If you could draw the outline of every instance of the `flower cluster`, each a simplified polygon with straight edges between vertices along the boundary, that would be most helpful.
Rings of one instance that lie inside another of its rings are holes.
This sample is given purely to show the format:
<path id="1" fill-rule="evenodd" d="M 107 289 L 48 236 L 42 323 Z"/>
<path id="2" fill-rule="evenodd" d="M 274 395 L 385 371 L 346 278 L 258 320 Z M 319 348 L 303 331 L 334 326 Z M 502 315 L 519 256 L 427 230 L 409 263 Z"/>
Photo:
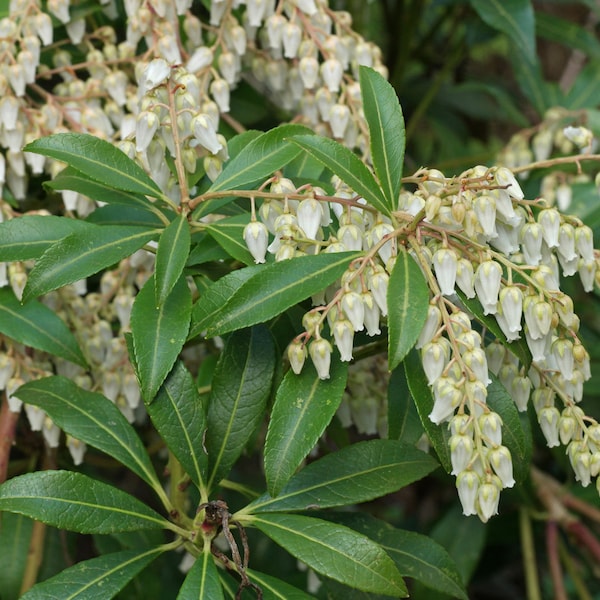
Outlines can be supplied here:
<path id="1" fill-rule="evenodd" d="M 392 219 L 370 210 L 338 181 L 334 197 L 312 188 L 296 189 L 291 181 L 279 178 L 271 182 L 270 193 L 258 210 L 258 217 L 246 229 L 246 240 L 258 263 L 270 252 L 279 260 L 308 253 L 362 250 L 362 257 L 353 262 L 340 281 L 313 300 L 317 305 L 303 317 L 304 331 L 287 348 L 291 368 L 299 374 L 308 355 L 321 378 L 328 378 L 334 342 L 342 361 L 352 360 L 354 334 L 363 331 L 376 337 L 386 323 L 388 281 L 399 246 L 407 247 L 421 268 L 432 293 L 426 323 L 416 344 L 434 401 L 430 421 L 449 428 L 451 460 L 465 514 L 477 514 L 484 522 L 496 513 L 501 489 L 514 485 L 511 454 L 502 441 L 502 419 L 486 403 L 491 374 L 500 380 L 521 412 L 527 409 L 530 396 L 549 447 L 565 443 L 577 478 L 586 486 L 600 471 L 597 441 L 598 424 L 576 405 L 582 400 L 584 382 L 590 377 L 589 356 L 578 336 L 579 323 L 570 297 L 559 289 L 560 277 L 578 274 L 584 289 L 591 292 L 598 280 L 600 257 L 594 249 L 592 231 L 580 221 L 549 206 L 543 198 L 528 202 L 512 172 L 504 167 L 477 167 L 451 179 L 440 172 L 424 168 L 405 180 L 415 189 L 403 191 Z M 479 307 L 479 319 L 470 313 L 474 301 Z M 520 340 L 528 358 L 513 348 Z M 283 196 L 282 200 L 273 199 L 274 191 Z"/>

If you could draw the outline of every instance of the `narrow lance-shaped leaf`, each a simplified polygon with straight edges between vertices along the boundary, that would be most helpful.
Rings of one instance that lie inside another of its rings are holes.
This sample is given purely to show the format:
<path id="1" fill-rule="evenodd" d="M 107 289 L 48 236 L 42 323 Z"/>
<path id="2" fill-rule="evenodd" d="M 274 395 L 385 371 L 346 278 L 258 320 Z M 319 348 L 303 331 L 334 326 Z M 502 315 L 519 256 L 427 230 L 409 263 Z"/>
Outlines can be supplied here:
<path id="1" fill-rule="evenodd" d="M 213 378 L 207 416 L 206 446 L 209 458 L 210 474 L 208 487 L 211 488 L 223 478 L 240 455 L 245 445 L 263 417 L 270 392 L 275 366 L 274 345 L 270 334 L 265 327 L 257 327 L 236 332 L 230 336 L 217 364 Z"/>
<path id="2" fill-rule="evenodd" d="M 109 182 L 113 188 L 120 190 L 157 197 L 161 196 L 162 192 L 155 182 L 149 177 L 143 169 L 123 152 L 111 143 L 91 135 L 78 133 L 59 133 L 35 140 L 24 147 L 24 151 L 40 154 L 62 161 L 79 171 L 85 176 L 99 182 Z"/>
<path id="3" fill-rule="evenodd" d="M 343 526 L 307 516 L 266 513 L 249 518 L 250 524 L 258 528 L 294 556 L 319 573 L 357 589 L 367 592 L 384 594 L 394 597 L 407 597 L 407 589 L 399 573 L 392 560 L 380 546 L 365 536 Z"/>
<path id="4" fill-rule="evenodd" d="M 309 128 L 295 124 L 282 125 L 262 134 L 248 143 L 234 158 L 227 162 L 223 170 L 209 189 L 209 192 L 238 189 L 264 179 L 295 158 L 299 153 L 298 149 L 289 143 L 288 138 L 295 135 L 311 133 Z"/>
<path id="5" fill-rule="evenodd" d="M 264 600 L 314 600 L 314 596 L 308 594 L 282 580 L 254 570 L 248 569 L 247 573 L 251 581 L 259 586 L 263 592 L 263 596 Z"/>
<path id="6" fill-rule="evenodd" d="M 362 503 L 398 490 L 423 477 L 439 466 L 437 462 L 428 455 L 414 447 L 392 440 L 371 440 L 357 443 L 330 454 L 310 464 L 292 477 L 275 498 L 265 495 L 254 501 L 244 509 L 251 513 L 289 511 L 331 507 Z"/>
<path id="7" fill-rule="evenodd" d="M 187 574 L 184 582 L 177 596 L 177 600 L 223 600 L 223 590 L 219 578 L 218 572 L 214 562 L 214 558 L 210 552 L 203 552 L 196 560 L 190 570 Z"/>
<path id="8" fill-rule="evenodd" d="M 156 214 L 161 214 L 157 207 L 142 194 L 115 189 L 110 180 L 106 181 L 98 181 L 91 179 L 85 174 L 78 170 L 72 167 L 67 167 L 53 179 L 44 183 L 44 187 L 54 190 L 69 190 L 77 192 L 84 195 L 93 200 L 109 204 L 134 207 Z"/>
<path id="9" fill-rule="evenodd" d="M 429 289 L 422 272 L 417 264 L 407 251 L 400 249 L 389 282 L 387 294 L 389 335 L 388 336 L 388 361 L 390 370 L 395 369 L 415 344 L 423 328 L 428 314 L 429 296 Z"/>
<path id="10" fill-rule="evenodd" d="M 138 475 L 150 485 L 156 488 L 161 486 L 145 448 L 138 435 L 114 403 L 101 394 L 80 388 L 71 380 L 62 376 L 52 376 L 28 382 L 19 388 L 18 397 L 25 402 L 42 408 L 62 430 L 76 438 L 104 452 L 120 462 Z"/>
<path id="11" fill-rule="evenodd" d="M 289 140 L 302 148 L 336 175 L 354 191 L 358 196 L 362 196 L 372 207 L 387 215 L 391 215 L 386 199 L 373 175 L 366 165 L 350 150 L 335 140 L 309 135 L 298 135 Z"/>
<path id="12" fill-rule="evenodd" d="M 86 600 L 93 598 L 112 598 L 125 587 L 125 585 L 154 560 L 165 550 L 161 546 L 141 552 L 137 550 L 128 550 L 100 556 L 78 563 L 54 576 L 36 585 L 22 596 L 21 600 Z"/>
<path id="13" fill-rule="evenodd" d="M 190 247 L 190 230 L 188 221 L 184 215 L 178 214 L 162 233 L 159 240 L 156 257 L 155 274 L 155 287 L 156 303 L 158 307 L 163 304 L 177 282 L 180 278 L 189 255 Z"/>
<path id="14" fill-rule="evenodd" d="M 206 420 L 201 398 L 191 375 L 182 362 L 177 362 L 175 366 L 161 387 L 153 402 L 146 406 L 149 416 L 160 435 L 191 479 L 201 490 L 204 486 L 207 465 L 207 456 L 205 452 L 203 438 L 206 428 Z"/>
<path id="15" fill-rule="evenodd" d="M 428 588 L 437 590 L 463 600 L 468 600 L 459 570 L 445 548 L 427 536 L 395 528 L 386 523 L 367 514 L 355 513 L 334 513 L 331 518 L 367 536 L 379 544 L 393 560 L 402 576 L 412 578 L 419 582 L 423 582 Z M 474 521 L 463 517 L 462 521 Z"/>
<path id="16" fill-rule="evenodd" d="M 221 219 L 206 226 L 208 232 L 227 252 L 229 256 L 247 265 L 253 265 L 255 262 L 244 241 L 243 233 L 245 226 L 250 222 L 250 213 L 241 215 L 237 215 L 233 217 Z"/>
<path id="17" fill-rule="evenodd" d="M 13 478 L 0 485 L 0 511 L 7 511 L 21 514 L 55 527 L 81 533 L 110 533 L 150 529 L 169 528 L 169 522 L 140 501 L 119 489 L 91 478 L 80 473 L 67 471 L 40 471 Z"/>
<path id="18" fill-rule="evenodd" d="M 299 376 L 289 370 L 277 391 L 270 419 L 265 444 L 264 456 L 265 472 L 269 493 L 273 496 L 278 495 L 300 464 L 312 449 L 333 417 L 341 401 L 347 378 L 347 365 L 338 361 L 332 361 L 329 380 L 321 380 L 312 365 L 306 364 Z"/>
<path id="19" fill-rule="evenodd" d="M 408 386 L 407 377 L 405 372 L 404 363 L 400 363 L 391 374 L 388 385 L 387 394 L 387 403 L 388 411 L 387 415 L 388 423 L 388 438 L 398 440 L 410 444 L 416 444 L 423 434 L 424 430 L 409 390 Z"/>
<path id="20" fill-rule="evenodd" d="M 137 371 L 144 400 L 147 404 L 151 402 L 174 364 L 185 342 L 189 328 L 191 309 L 191 293 L 184 276 L 180 277 L 162 305 L 156 307 L 154 276 L 151 276 L 135 298 L 131 314 L 131 326 Z"/>
<path id="21" fill-rule="evenodd" d="M 300 257 L 263 266 L 237 290 L 209 325 L 207 332 L 209 336 L 219 335 L 266 321 L 308 297 L 324 289 L 341 276 L 353 259 L 357 258 L 357 253 L 344 252 Z"/>
<path id="22" fill-rule="evenodd" d="M 140 248 L 157 234 L 157 230 L 127 226 L 89 226 L 83 231 L 77 231 L 58 241 L 48 248 L 39 259 L 30 273 L 23 294 L 23 302 L 94 274 L 130 255 Z"/>
<path id="23" fill-rule="evenodd" d="M 58 216 L 25 215 L 0 223 L 0 261 L 4 262 L 37 258 L 43 254 L 51 245 L 77 231 L 86 231 L 95 227 L 84 221 Z"/>
<path id="24" fill-rule="evenodd" d="M 531 63 L 536 62 L 535 27 L 535 17 L 531 0 L 470 0 L 471 5 L 489 26 L 506 34 L 525 59 Z"/>
<path id="25" fill-rule="evenodd" d="M 14 294 L 11 288 L 1 288 L 0 293 L 0 332 L 18 342 L 23 344 L 65 359 L 84 367 L 86 366 L 86 361 L 76 340 L 72 333 L 63 321 L 48 307 L 34 300 L 22 305 Z"/>
<path id="26" fill-rule="evenodd" d="M 405 143 L 405 127 L 401 108 L 394 87 L 372 68 L 362 66 L 358 69 L 365 116 L 369 127 L 371 159 L 389 209 L 393 211 L 397 209 L 402 177 Z"/>

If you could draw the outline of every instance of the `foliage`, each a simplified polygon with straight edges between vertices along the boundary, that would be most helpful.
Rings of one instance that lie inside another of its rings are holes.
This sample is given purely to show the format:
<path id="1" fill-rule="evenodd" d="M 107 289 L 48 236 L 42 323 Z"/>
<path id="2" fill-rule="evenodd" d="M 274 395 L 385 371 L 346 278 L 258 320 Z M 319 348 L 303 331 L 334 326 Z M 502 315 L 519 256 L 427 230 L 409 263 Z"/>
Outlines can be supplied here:
<path id="1" fill-rule="evenodd" d="M 594 389 L 596 319 L 579 319 L 580 298 L 597 293 L 600 258 L 592 243 L 598 220 L 596 135 L 600 133 L 595 96 L 599 48 L 585 27 L 536 10 L 528 0 L 398 3 L 408 33 L 389 53 L 391 80 L 399 86 L 402 109 L 379 50 L 353 29 L 351 13 L 331 10 L 325 0 L 224 1 L 27 2 L 16 0 L 1 9 L 5 54 L 0 105 L 0 388 L 5 389 L 0 431 L 7 443 L 0 447 L 2 542 L 16 550 L 4 577 L 7 598 L 293 598 L 472 597 L 468 585 L 486 548 L 486 523 L 519 517 L 528 598 L 542 598 L 533 560 L 532 518 L 545 511 L 549 582 L 558 598 L 571 586 L 584 598 L 589 574 L 574 569 L 559 527 L 600 561 L 596 537 L 567 508 L 600 523 L 594 499 L 578 489 L 600 481 L 600 427 L 596 410 L 581 403 Z M 437 524 L 392 518 L 389 500 L 411 492 L 416 481 L 435 503 L 435 488 L 454 488 L 457 498 Z M 463 152 L 446 174 L 422 162 L 443 168 L 458 140 L 467 150 L 498 145 L 469 133 L 469 119 L 497 117 L 519 127 L 497 158 L 472 162 Z M 555 41 L 564 27 L 566 44 L 590 57 L 563 88 L 542 79 L 536 36 Z M 503 81 L 450 81 L 457 64 L 510 60 L 526 111 Z M 421 86 L 437 63 L 415 47 L 449 42 L 448 59 L 426 93 Z M 70 565 L 48 546 L 57 539 L 76 560 Z M 564 489 L 539 467 L 579 482 Z M 565 446 L 568 460 L 546 449 Z M 90 535 L 93 548 L 82 551 L 83 534 Z M 19 445 L 8 466 L 11 441 Z M 392 6 L 381 0 L 379 17 Z"/>

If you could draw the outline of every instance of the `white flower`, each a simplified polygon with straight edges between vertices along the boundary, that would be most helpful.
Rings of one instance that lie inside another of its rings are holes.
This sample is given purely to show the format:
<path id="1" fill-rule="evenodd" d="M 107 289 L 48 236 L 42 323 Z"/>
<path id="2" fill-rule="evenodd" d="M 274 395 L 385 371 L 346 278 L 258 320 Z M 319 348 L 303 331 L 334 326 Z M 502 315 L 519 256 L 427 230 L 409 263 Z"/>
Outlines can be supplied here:
<path id="1" fill-rule="evenodd" d="M 541 409 L 538 414 L 538 420 L 541 429 L 546 439 L 548 447 L 552 447 L 559 446 L 559 428 L 558 426 L 560 418 L 560 413 L 554 406 L 548 407 L 548 406 Z"/>
<path id="2" fill-rule="evenodd" d="M 498 513 L 498 508 L 501 485 L 499 478 L 495 477 L 490 477 L 490 481 L 487 481 L 479 487 L 477 497 L 477 513 L 481 520 L 485 523 L 494 515 Z"/>
<path id="3" fill-rule="evenodd" d="M 304 365 L 307 354 L 306 345 L 298 341 L 293 341 L 288 347 L 287 353 L 289 362 L 292 369 L 295 374 L 300 374 Z"/>
<path id="4" fill-rule="evenodd" d="M 322 380 L 331 378 L 329 372 L 330 370 L 332 346 L 326 339 L 320 338 L 314 340 L 309 347 L 309 353 L 319 377 Z"/>
<path id="5" fill-rule="evenodd" d="M 499 446 L 496 448 L 491 449 L 488 455 L 488 459 L 494 470 L 502 482 L 503 487 L 513 488 L 515 481 L 513 475 L 513 466 L 510 451 L 504 446 Z"/>
<path id="6" fill-rule="evenodd" d="M 353 341 L 354 331 L 352 325 L 348 319 L 339 319 L 334 322 L 332 329 L 332 332 L 342 360 L 344 362 L 348 362 L 352 360 Z"/>
<path id="7" fill-rule="evenodd" d="M 484 310 L 485 315 L 496 313 L 502 274 L 502 268 L 496 261 L 488 260 L 479 264 L 475 272 L 475 278 L 474 285 L 477 296 Z"/>
<path id="8" fill-rule="evenodd" d="M 454 288 L 456 279 L 458 264 L 458 255 L 452 248 L 440 248 L 434 253 L 432 261 L 438 283 L 442 294 L 447 296 L 454 294 Z"/>
<path id="9" fill-rule="evenodd" d="M 217 154 L 223 147 L 223 144 L 219 141 L 213 121 L 209 115 L 204 113 L 198 113 L 192 120 L 192 129 L 197 142 L 213 154 Z"/>
<path id="10" fill-rule="evenodd" d="M 480 479 L 478 474 L 472 470 L 465 470 L 458 474 L 456 482 L 456 485 L 459 497 L 463 510 L 463 515 L 468 516 L 477 514 L 475 507 L 475 502 L 480 484 Z"/>
<path id="11" fill-rule="evenodd" d="M 143 83 L 142 88 L 145 93 L 155 88 L 163 83 L 169 76 L 171 69 L 167 62 L 163 58 L 158 58 L 151 61 L 144 70 L 142 80 L 143 78 Z"/>
<path id="12" fill-rule="evenodd" d="M 268 231 L 266 226 L 262 222 L 252 221 L 246 225 L 243 232 L 243 236 L 247 246 L 254 259 L 257 264 L 265 262 L 265 258 L 268 242 Z"/>

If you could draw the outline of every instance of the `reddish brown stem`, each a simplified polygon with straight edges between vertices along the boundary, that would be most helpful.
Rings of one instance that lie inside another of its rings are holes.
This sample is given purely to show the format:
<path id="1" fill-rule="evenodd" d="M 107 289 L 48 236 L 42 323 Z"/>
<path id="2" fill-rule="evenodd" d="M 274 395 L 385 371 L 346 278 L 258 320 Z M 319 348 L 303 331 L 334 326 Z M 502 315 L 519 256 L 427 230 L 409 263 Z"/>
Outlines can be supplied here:
<path id="1" fill-rule="evenodd" d="M 546 542 L 548 557 L 549 568 L 554 590 L 554 600 L 568 600 L 568 598 L 564 584 L 564 580 L 559 557 L 558 538 L 558 525 L 556 521 L 548 521 L 546 525 Z"/>
<path id="2" fill-rule="evenodd" d="M 584 546 L 591 554 L 598 565 L 600 565 L 600 542 L 584 524 L 580 522 L 575 521 L 570 523 L 566 526 L 567 531 L 576 538 L 577 542 Z"/>
<path id="3" fill-rule="evenodd" d="M 8 403 L 4 393 L 0 411 L 0 483 L 6 481 L 7 477 L 11 448 L 14 442 L 16 427 L 19 417 L 19 413 L 10 412 Z"/>

